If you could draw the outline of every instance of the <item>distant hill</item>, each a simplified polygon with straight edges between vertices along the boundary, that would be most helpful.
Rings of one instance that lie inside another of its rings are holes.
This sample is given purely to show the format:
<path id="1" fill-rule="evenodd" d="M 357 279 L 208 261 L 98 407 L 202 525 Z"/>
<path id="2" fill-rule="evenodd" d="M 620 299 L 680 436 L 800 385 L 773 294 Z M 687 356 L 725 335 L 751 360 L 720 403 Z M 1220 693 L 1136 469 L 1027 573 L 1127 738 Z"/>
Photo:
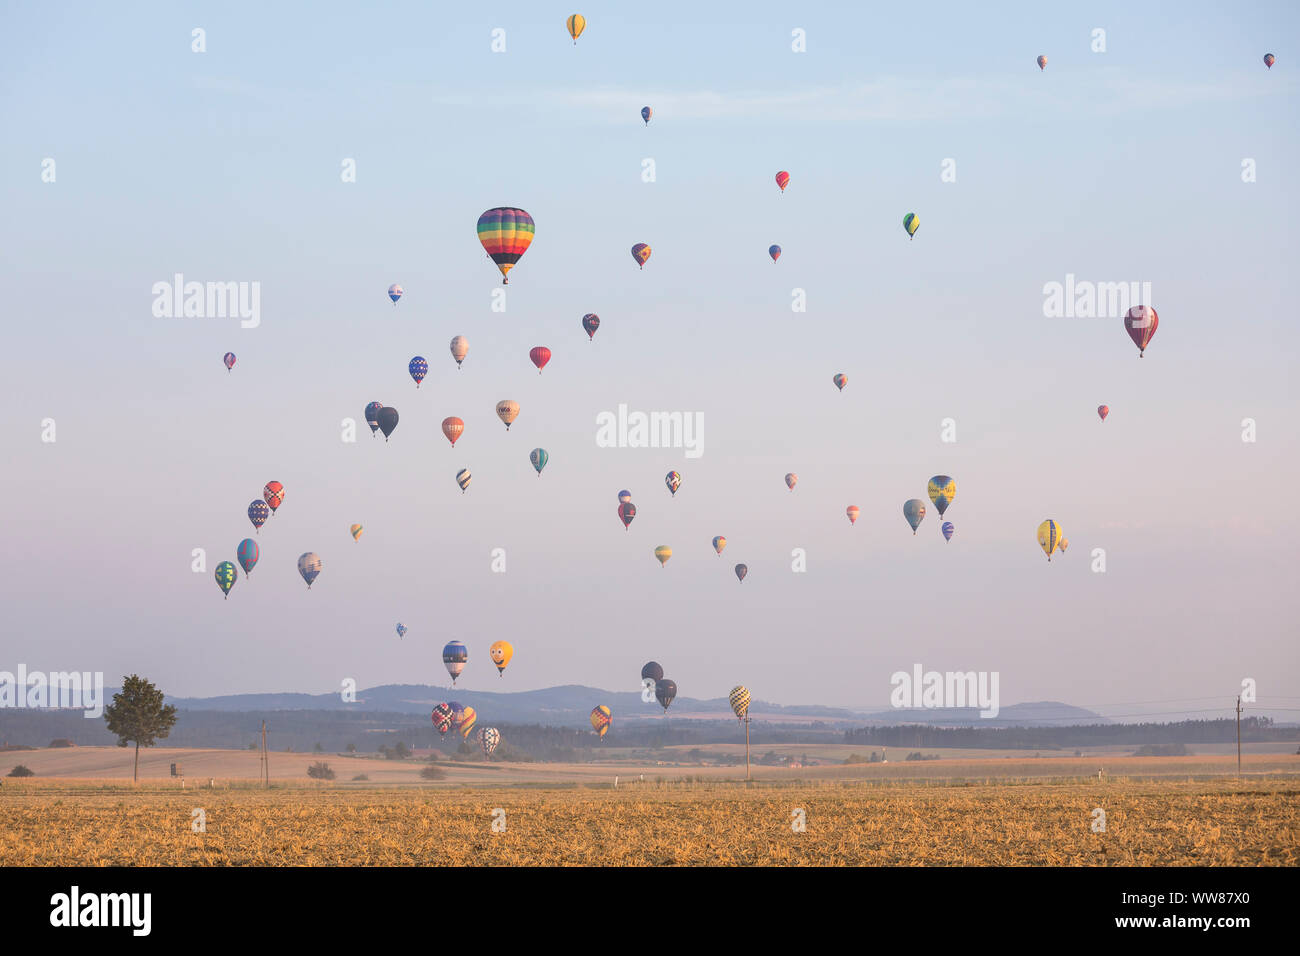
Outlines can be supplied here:
<path id="1" fill-rule="evenodd" d="M 862 715 L 860 723 L 891 725 L 904 724 L 922 724 L 936 726 L 975 726 L 998 727 L 1021 726 L 1042 727 L 1113 723 L 1111 719 L 1082 708 L 1057 702 L 1036 702 L 1007 705 L 1001 708 L 996 718 L 981 718 L 979 708 L 911 709 L 896 709 Z"/>

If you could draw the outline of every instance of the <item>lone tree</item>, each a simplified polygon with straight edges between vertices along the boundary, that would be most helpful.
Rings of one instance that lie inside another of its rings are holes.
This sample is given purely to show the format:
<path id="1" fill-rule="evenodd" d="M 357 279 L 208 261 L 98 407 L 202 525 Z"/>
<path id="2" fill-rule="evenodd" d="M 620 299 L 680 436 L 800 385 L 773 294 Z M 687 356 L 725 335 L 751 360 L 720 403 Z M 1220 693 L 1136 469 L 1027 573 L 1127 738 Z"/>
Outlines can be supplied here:
<path id="1" fill-rule="evenodd" d="M 149 681 L 136 675 L 125 677 L 121 692 L 114 695 L 112 704 L 106 706 L 103 715 L 109 731 L 118 737 L 118 746 L 126 747 L 130 741 L 135 743 L 135 765 L 133 780 L 138 781 L 139 748 L 153 746 L 156 739 L 168 737 L 176 719 L 176 708 L 170 705 L 164 706 L 164 694 Z"/>

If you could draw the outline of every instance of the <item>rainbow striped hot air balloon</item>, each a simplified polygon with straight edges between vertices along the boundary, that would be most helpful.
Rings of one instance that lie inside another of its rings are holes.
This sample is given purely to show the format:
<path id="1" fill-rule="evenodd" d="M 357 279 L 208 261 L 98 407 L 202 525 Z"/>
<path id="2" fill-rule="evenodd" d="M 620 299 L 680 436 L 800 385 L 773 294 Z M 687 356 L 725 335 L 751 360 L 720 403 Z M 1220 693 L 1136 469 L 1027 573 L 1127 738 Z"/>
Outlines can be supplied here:
<path id="1" fill-rule="evenodd" d="M 665 482 L 672 496 L 674 497 L 682 482 L 682 476 L 675 470 L 669 472 L 665 477 Z"/>
<path id="2" fill-rule="evenodd" d="M 847 377 L 842 373 L 838 373 L 833 376 L 833 382 L 836 386 L 838 390 L 842 391 L 847 382 Z"/>
<path id="3" fill-rule="evenodd" d="M 503 275 L 503 284 L 508 284 L 508 273 L 530 246 L 534 236 L 535 224 L 531 216 L 524 210 L 513 207 L 495 207 L 483 213 L 479 218 L 477 227 L 478 237 L 484 249 Z"/>

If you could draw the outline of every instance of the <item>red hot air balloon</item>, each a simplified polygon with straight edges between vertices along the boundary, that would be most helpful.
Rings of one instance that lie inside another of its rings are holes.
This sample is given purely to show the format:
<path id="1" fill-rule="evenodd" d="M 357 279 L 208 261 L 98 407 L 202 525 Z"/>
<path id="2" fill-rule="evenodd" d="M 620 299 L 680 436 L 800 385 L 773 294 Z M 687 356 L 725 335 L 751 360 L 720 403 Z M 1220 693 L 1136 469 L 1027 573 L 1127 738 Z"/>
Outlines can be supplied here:
<path id="1" fill-rule="evenodd" d="M 789 173 L 783 170 L 778 172 L 775 177 L 775 180 L 783 195 L 783 193 L 789 181 L 790 177 Z"/>
<path id="2" fill-rule="evenodd" d="M 851 505 L 846 508 L 846 514 L 850 520 L 851 524 L 855 524 L 860 513 L 860 509 L 857 506 Z"/>
<path id="3" fill-rule="evenodd" d="M 1125 327 L 1130 337 L 1140 350 L 1140 358 L 1144 356 L 1144 350 L 1148 346 L 1158 327 L 1158 316 L 1155 310 L 1148 306 L 1140 305 L 1129 309 L 1124 320 Z"/>
<path id="4" fill-rule="evenodd" d="M 646 243 L 637 243 L 631 248 L 631 253 L 634 258 L 642 269 L 651 254 L 651 248 Z"/>
<path id="5" fill-rule="evenodd" d="M 284 492 L 283 485 L 277 481 L 272 481 L 267 483 L 264 489 L 263 497 L 273 514 L 283 502 L 284 498 Z"/>
<path id="6" fill-rule="evenodd" d="M 636 507 L 630 502 L 624 502 L 619 505 L 618 510 L 618 514 L 625 526 L 625 529 L 629 527 L 636 514 Z"/>
<path id="7" fill-rule="evenodd" d="M 1100 405 L 1097 410 L 1097 412 L 1101 420 L 1104 421 L 1109 413 L 1109 407 L 1106 405 Z"/>
<path id="8" fill-rule="evenodd" d="M 539 370 L 539 376 L 542 370 L 549 361 L 551 357 L 551 352 L 548 347 L 539 346 L 531 349 L 529 355 L 533 363 Z"/>
<path id="9" fill-rule="evenodd" d="M 457 440 L 463 433 L 465 426 L 463 420 L 457 417 L 448 417 L 442 421 L 442 431 L 454 448 L 454 446 Z"/>

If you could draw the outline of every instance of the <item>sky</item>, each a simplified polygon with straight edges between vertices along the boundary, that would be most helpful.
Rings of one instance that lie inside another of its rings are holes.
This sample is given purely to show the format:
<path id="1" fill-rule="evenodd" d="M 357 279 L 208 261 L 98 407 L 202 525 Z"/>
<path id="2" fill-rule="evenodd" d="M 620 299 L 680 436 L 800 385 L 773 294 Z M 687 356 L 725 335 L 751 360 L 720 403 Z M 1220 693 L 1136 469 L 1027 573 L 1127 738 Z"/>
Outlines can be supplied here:
<path id="1" fill-rule="evenodd" d="M 0 300 L 5 303 L 3 525 L 0 669 L 142 673 L 174 696 L 329 690 L 343 682 L 446 684 L 442 644 L 464 640 L 471 659 L 458 687 L 518 691 L 568 683 L 635 691 L 644 661 L 659 660 L 683 697 L 716 698 L 743 682 L 760 701 L 885 708 L 896 670 L 998 671 L 1002 704 L 1057 699 L 1112 714 L 1229 711 L 1244 678 L 1256 680 L 1261 708 L 1300 710 L 1294 515 L 1284 489 L 1300 463 L 1295 374 L 1300 9 L 1293 4 L 862 5 L 591 3 L 576 46 L 556 5 L 280 4 L 7 5 L 0 37 Z M 1143 359 L 1116 317 L 1046 317 L 1044 285 L 1076 281 L 1149 283 L 1161 324 Z M 260 325 L 222 317 L 154 317 L 152 287 L 181 273 L 187 281 L 260 283 Z M 596 416 L 619 408 L 702 415 L 704 451 L 598 447 Z M 500 278 L 474 234 L 478 214 L 496 205 L 526 208 L 537 231 L 494 312 Z M 258 535 L 260 562 L 223 600 L 212 573 L 253 530 L 244 513 L 270 479 L 285 484 L 285 503 Z M 914 537 L 901 510 L 938 473 L 956 480 L 950 543 L 932 506 Z M 402 419 L 387 445 L 363 424 L 368 401 L 397 407 Z M 1062 525 L 1071 549 L 1046 562 L 1034 531 L 1049 516 Z M 295 569 L 302 552 L 319 553 L 324 571 L 309 591 Z M 499 677 L 486 651 L 499 638 L 515 644 L 513 664 Z M 523 407 L 508 433 L 493 413 L 505 397 Z M 615 513 L 623 488 L 639 509 L 626 531 Z M 453 449 L 438 424 L 454 414 L 467 428 Z M 406 368 L 417 353 L 431 366 L 418 391 Z M 458 371 L 447 344 L 461 333 L 471 350 Z M 554 353 L 540 376 L 527 357 L 536 344 Z M 527 455 L 540 445 L 551 458 L 539 478 Z M 628 253 L 637 241 L 654 250 L 643 270 Z M 603 321 L 592 341 L 579 324 L 588 311 Z M 922 223 L 911 242 L 901 225 L 908 211 Z"/>

